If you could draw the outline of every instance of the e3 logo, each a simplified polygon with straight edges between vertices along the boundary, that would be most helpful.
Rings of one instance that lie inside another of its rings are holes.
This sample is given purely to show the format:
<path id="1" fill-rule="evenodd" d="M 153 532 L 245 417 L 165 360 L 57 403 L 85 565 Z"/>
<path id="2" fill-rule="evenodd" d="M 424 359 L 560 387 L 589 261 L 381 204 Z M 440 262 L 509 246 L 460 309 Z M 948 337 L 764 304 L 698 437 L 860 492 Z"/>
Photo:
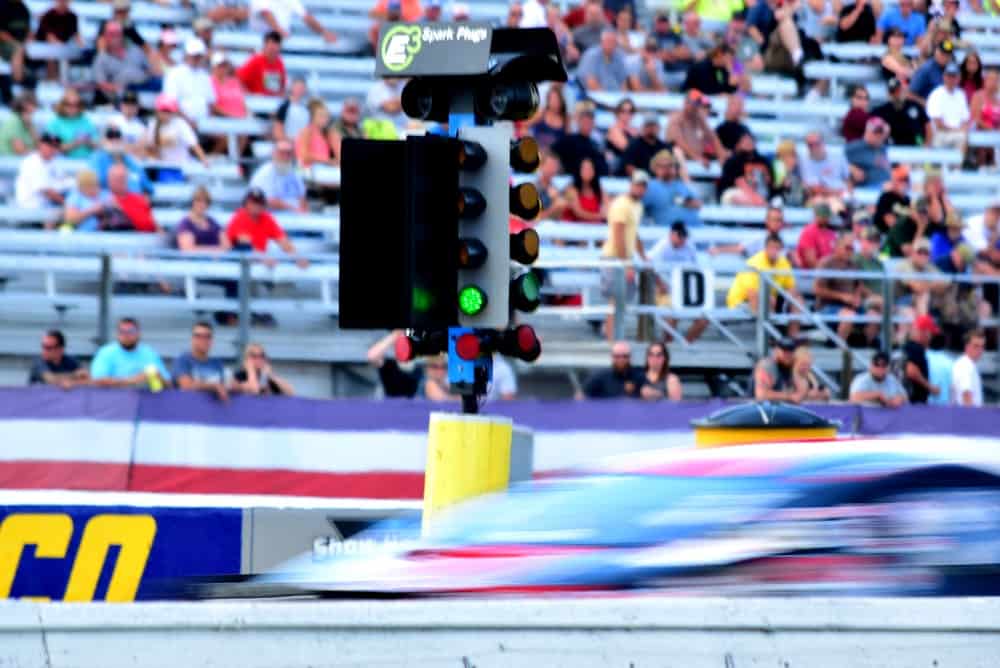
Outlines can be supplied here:
<path id="1" fill-rule="evenodd" d="M 413 26 L 399 25 L 390 29 L 383 38 L 381 46 L 381 57 L 386 68 L 395 73 L 407 69 L 412 63 L 414 58 L 420 51 L 422 47 L 421 26 Z"/>
<path id="2" fill-rule="evenodd" d="M 94 597 L 105 561 L 111 546 L 120 546 L 120 551 L 107 588 L 106 601 L 122 602 L 134 600 L 151 550 L 157 529 L 156 520 L 150 515 L 101 514 L 90 518 L 85 525 L 63 598 L 66 601 L 92 601 Z M 35 546 L 35 559 L 62 559 L 66 557 L 74 529 L 73 520 L 69 515 L 60 513 L 45 514 L 26 513 L 8 515 L 0 525 L 0 598 L 9 598 L 24 548 L 29 545 Z"/>

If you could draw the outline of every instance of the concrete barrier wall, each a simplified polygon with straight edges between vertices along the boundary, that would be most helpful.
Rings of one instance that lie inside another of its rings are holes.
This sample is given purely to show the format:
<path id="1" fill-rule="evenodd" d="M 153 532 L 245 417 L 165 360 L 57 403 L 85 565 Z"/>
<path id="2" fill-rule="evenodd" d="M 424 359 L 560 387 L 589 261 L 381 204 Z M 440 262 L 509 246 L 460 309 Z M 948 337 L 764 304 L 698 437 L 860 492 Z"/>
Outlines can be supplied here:
<path id="1" fill-rule="evenodd" d="M 169 667 L 203 665 L 244 668 L 298 666 L 458 666 L 482 668 L 504 667 L 674 666 L 680 668 L 743 668 L 755 665 L 782 668 L 865 668 L 909 666 L 936 668 L 996 667 L 1000 653 L 1000 599 L 757 599 L 615 598 L 594 599 L 301 602 L 92 605 L 0 603 L 0 666 L 63 668 Z"/>

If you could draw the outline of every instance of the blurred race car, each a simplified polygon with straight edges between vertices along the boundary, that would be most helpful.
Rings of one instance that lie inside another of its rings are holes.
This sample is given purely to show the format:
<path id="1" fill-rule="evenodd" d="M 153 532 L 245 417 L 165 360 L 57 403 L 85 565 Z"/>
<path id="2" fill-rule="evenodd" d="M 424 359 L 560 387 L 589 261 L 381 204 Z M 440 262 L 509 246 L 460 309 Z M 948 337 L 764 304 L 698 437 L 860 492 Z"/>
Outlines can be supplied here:
<path id="1" fill-rule="evenodd" d="M 306 554 L 274 572 L 214 590 L 212 595 L 398 596 L 513 593 L 519 594 L 637 592 L 727 595 L 792 595 L 797 594 L 996 595 L 1000 590 L 1000 454 L 970 442 L 841 440 L 825 442 L 757 445 L 708 450 L 666 450 L 621 458 L 513 487 L 507 492 L 474 500 L 434 518 L 421 537 L 418 523 L 378 525 L 360 538 L 374 548 L 328 558 Z"/>

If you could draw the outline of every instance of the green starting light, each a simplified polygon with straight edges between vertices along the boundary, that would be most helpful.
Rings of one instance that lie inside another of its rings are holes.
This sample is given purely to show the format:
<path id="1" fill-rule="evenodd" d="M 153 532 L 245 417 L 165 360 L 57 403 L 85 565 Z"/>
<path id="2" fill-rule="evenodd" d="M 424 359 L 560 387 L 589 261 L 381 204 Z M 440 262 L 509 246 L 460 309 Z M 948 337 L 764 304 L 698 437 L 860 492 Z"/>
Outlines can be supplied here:
<path id="1" fill-rule="evenodd" d="M 515 309 L 522 311 L 527 312 L 533 312 L 540 304 L 541 285 L 536 274 L 530 271 L 522 274 L 511 282 L 510 291 L 510 296 Z"/>
<path id="2" fill-rule="evenodd" d="M 467 285 L 460 290 L 458 296 L 458 303 L 459 309 L 464 316 L 473 316 L 477 315 L 483 311 L 487 304 L 487 297 L 484 291 L 477 286 L 473 285 Z"/>

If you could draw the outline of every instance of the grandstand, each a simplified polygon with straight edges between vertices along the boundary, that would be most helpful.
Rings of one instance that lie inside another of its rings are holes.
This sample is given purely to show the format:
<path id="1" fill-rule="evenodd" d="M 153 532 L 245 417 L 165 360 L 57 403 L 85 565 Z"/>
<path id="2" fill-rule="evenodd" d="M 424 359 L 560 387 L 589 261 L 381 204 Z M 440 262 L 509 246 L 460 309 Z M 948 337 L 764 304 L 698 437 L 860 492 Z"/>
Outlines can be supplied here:
<path id="1" fill-rule="evenodd" d="M 309 213 L 278 212 L 275 216 L 312 264 L 301 270 L 285 257 L 274 269 L 241 257 L 190 257 L 173 249 L 170 232 L 184 217 L 196 186 L 205 185 L 212 195 L 212 215 L 223 224 L 242 201 L 252 169 L 272 156 L 272 117 L 282 98 L 247 94 L 247 118 L 209 117 L 197 126 L 200 134 L 227 137 L 227 153 L 210 156 L 210 165 L 185 165 L 183 182 L 155 183 L 151 196 L 154 217 L 165 233 L 63 232 L 53 229 L 62 216 L 57 209 L 27 209 L 14 201 L 14 183 L 22 157 L 0 155 L 0 267 L 0 381 L 20 384 L 42 330 L 55 325 L 67 333 L 69 352 L 86 358 L 110 335 L 115 317 L 132 314 L 143 323 L 144 339 L 169 358 L 186 348 L 190 323 L 220 310 L 242 313 L 242 326 L 219 331 L 216 353 L 233 358 L 248 340 L 260 340 L 278 363 L 290 371 L 306 395 L 337 396 L 372 392 L 377 380 L 365 363 L 367 349 L 382 333 L 344 332 L 337 328 L 338 213 L 334 198 L 312 197 Z M 690 268 L 706 278 L 712 294 L 692 305 L 657 305 L 650 294 L 635 304 L 616 299 L 615 334 L 639 342 L 673 332 L 672 366 L 685 377 L 687 396 L 705 396 L 710 390 L 736 396 L 747 393 L 747 373 L 790 316 L 725 308 L 725 294 L 734 276 L 745 268 L 745 257 L 711 253 L 713 247 L 760 240 L 765 208 L 720 204 L 715 191 L 721 165 L 687 162 L 690 186 L 705 203 L 697 214 L 703 225 L 690 231 L 700 263 Z M 569 396 L 587 371 L 608 366 L 607 340 L 596 327 L 612 309 L 600 295 L 601 269 L 624 266 L 600 260 L 600 245 L 607 236 L 606 226 L 552 220 L 539 222 L 547 294 L 563 297 L 526 318 L 542 335 L 546 352 L 536 365 L 519 367 L 525 395 Z M 868 89 L 873 108 L 889 95 L 877 61 L 885 50 L 880 44 L 831 42 L 822 44 L 823 59 L 806 62 L 801 72 L 807 88 L 815 81 L 828 81 L 828 96 L 802 101 L 800 81 L 773 73 L 753 73 L 747 93 L 745 123 L 756 138 L 757 150 L 770 157 L 782 140 L 791 139 L 802 149 L 805 135 L 821 130 L 830 155 L 844 154 L 840 123 L 849 108 L 845 86 L 859 83 Z M 365 99 L 373 83 L 374 62 L 368 44 L 373 0 L 306 0 L 305 7 L 339 39 L 331 45 L 297 22 L 281 48 L 288 76 L 305 78 L 311 95 L 322 98 L 335 119 L 347 98 Z M 929 171 L 941 170 L 951 204 L 965 218 L 981 214 L 995 199 L 999 184 L 995 165 L 970 169 L 965 156 L 956 148 L 890 146 L 889 162 L 910 166 L 914 198 Z M 814 343 L 817 371 L 838 394 L 871 354 L 834 337 L 836 317 L 809 311 L 802 317 L 805 333 Z M 67 86 L 93 92 L 89 68 L 78 60 L 85 50 L 73 44 L 27 43 L 28 58 L 60 61 L 58 80 L 40 81 L 35 89 L 40 106 L 34 123 L 43 128 Z M 569 103 L 586 98 L 597 104 L 596 127 L 604 133 L 614 121 L 612 109 L 627 97 L 639 111 L 656 113 L 665 131 L 668 115 L 684 105 L 683 91 L 585 91 L 575 83 L 562 90 Z M 155 45 L 164 24 L 173 26 L 181 44 L 190 36 L 197 10 L 182 4 L 134 2 L 130 16 L 142 38 Z M 984 66 L 1000 66 L 1000 17 L 963 11 L 959 62 L 968 48 L 977 48 Z M 211 48 L 225 50 L 237 67 L 260 47 L 261 35 L 242 25 L 216 26 Z M 84 45 L 94 47 L 99 23 L 112 15 L 109 3 L 74 1 Z M 338 164 L 318 164 L 299 170 L 313 194 L 337 189 L 341 177 Z M 468 1 L 471 18 L 499 24 L 507 18 L 509 4 L 501 0 Z M 792 247 L 814 212 L 803 206 L 784 206 L 786 246 Z M 640 43 L 660 3 L 638 0 L 635 42 Z M 711 322 L 706 335 L 689 345 L 677 333 L 685 322 L 702 316 Z M 1000 130 L 975 130 L 969 134 L 969 150 L 1000 147 Z M 874 208 L 882 189 L 855 188 L 850 206 Z M 644 224 L 639 233 L 647 249 L 668 233 L 666 228 Z M 628 179 L 610 175 L 601 180 L 603 190 L 613 196 L 628 190 Z M 103 127 L 115 109 L 93 105 L 86 112 L 97 127 Z M 251 327 L 249 311 L 273 313 L 278 327 Z M 712 97 L 711 126 L 719 124 L 727 102 L 723 95 Z M 980 365 L 984 376 L 998 380 L 996 355 L 989 353 Z M 26 2 L 35 25 L 50 5 L 43 0 Z M 215 281 L 238 281 L 241 295 L 228 299 Z M 85 159 L 58 158 L 64 171 L 72 174 L 86 165 Z M 144 92 L 138 98 L 145 114 L 153 110 L 157 94 Z M 991 276 L 952 276 L 948 280 L 991 284 Z M 151 173 L 173 165 L 147 159 L 143 166 Z M 704 32 L 726 28 L 703 20 Z M 239 151 L 242 138 L 250 138 L 249 152 Z M 560 189 L 570 184 L 569 175 L 557 178 Z M 798 282 L 808 284 L 811 276 L 803 272 Z"/>

